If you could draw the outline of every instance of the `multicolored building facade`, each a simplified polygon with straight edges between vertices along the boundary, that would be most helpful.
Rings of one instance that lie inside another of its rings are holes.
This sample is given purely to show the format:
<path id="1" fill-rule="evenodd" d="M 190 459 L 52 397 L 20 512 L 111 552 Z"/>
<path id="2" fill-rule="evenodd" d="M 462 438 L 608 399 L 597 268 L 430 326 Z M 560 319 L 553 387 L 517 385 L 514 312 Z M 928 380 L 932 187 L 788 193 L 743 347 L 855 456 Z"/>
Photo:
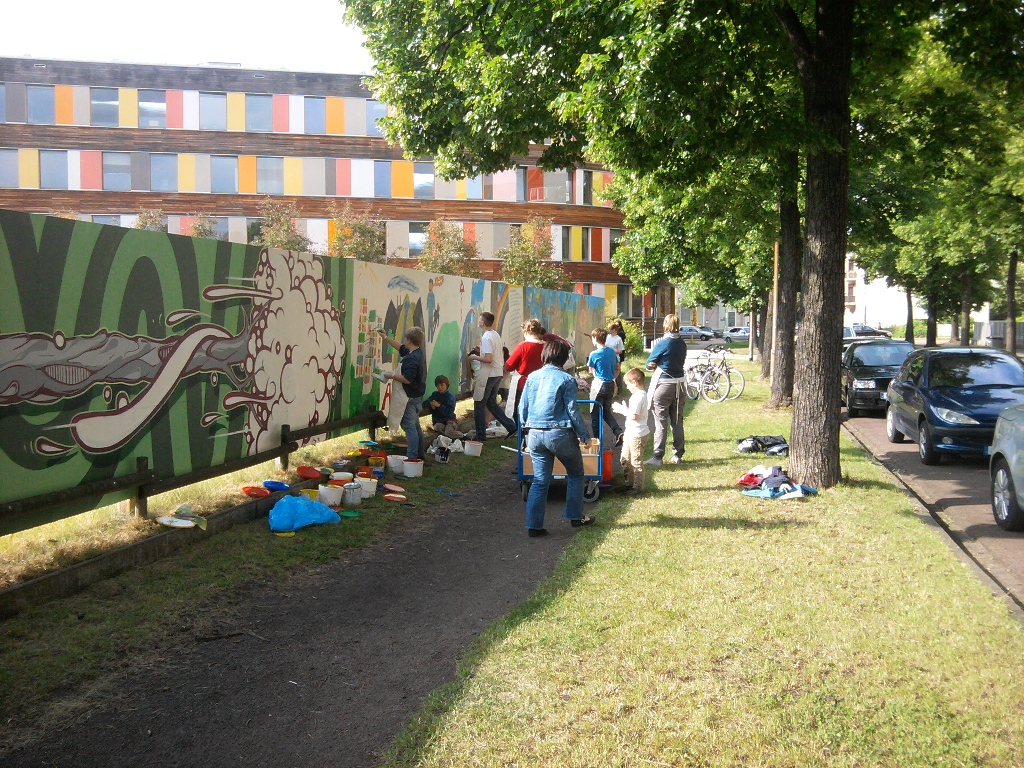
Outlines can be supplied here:
<path id="1" fill-rule="evenodd" d="M 493 255 L 508 243 L 512 229 L 535 215 L 552 221 L 553 259 L 560 261 L 577 292 L 605 299 L 608 314 L 652 318 L 675 306 L 670 286 L 652 295 L 637 295 L 610 262 L 623 231 L 622 214 L 601 196 L 613 177 L 597 164 L 550 172 L 537 167 L 538 146 L 507 171 L 452 181 L 437 178 L 431 158 L 411 160 L 382 137 L 378 123 L 388 109 L 365 88 L 361 76 L 250 70 L 227 66 L 186 67 L 0 58 L 0 208 L 67 215 L 97 223 L 133 226 L 140 210 L 162 210 L 170 234 L 187 234 L 196 215 L 213 216 L 217 238 L 241 244 L 250 240 L 265 195 L 280 198 L 298 211 L 297 229 L 324 250 L 332 235 L 331 209 L 344 207 L 386 222 L 387 252 L 399 265 L 412 266 L 425 243 L 427 223 L 436 219 L 456 220 L 481 253 L 483 278 L 499 279 L 501 262 Z"/>

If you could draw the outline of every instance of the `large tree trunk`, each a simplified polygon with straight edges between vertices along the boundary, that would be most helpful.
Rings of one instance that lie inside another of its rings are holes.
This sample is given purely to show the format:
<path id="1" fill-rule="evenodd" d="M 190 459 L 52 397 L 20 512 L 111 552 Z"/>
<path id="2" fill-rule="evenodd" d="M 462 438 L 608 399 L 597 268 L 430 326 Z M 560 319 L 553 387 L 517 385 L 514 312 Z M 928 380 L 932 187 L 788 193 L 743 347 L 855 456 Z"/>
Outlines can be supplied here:
<path id="1" fill-rule="evenodd" d="M 907 308 L 907 317 L 905 335 L 905 340 L 914 345 L 916 338 L 914 329 L 913 300 L 911 290 L 906 288 Z"/>
<path id="2" fill-rule="evenodd" d="M 801 278 L 801 236 L 800 213 L 798 202 L 799 157 L 797 152 L 786 153 L 783 162 L 783 180 L 779 193 L 780 237 L 777 315 L 772 321 L 776 330 L 774 337 L 774 357 L 769 408 L 787 407 L 792 404 L 795 354 L 795 326 L 797 310 L 797 301 Z"/>
<path id="3" fill-rule="evenodd" d="M 954 315 L 951 319 L 949 342 L 958 342 L 960 337 L 960 332 L 959 315 Z"/>
<path id="4" fill-rule="evenodd" d="M 806 232 L 803 262 L 802 298 L 804 309 L 796 356 L 790 473 L 797 481 L 816 487 L 832 487 L 841 480 L 839 444 L 840 372 L 844 303 L 843 280 L 847 240 L 849 177 L 849 100 L 854 0 L 818 0 L 816 7 L 816 30 L 812 41 L 790 5 L 776 6 L 776 11 L 794 51 L 802 86 L 806 119 L 830 141 L 811 148 L 807 158 L 806 195 Z"/>
<path id="5" fill-rule="evenodd" d="M 930 294 L 927 298 L 927 325 L 925 346 L 929 347 L 936 346 L 937 342 L 937 297 Z"/>
<path id="6" fill-rule="evenodd" d="M 760 324 L 761 332 L 759 336 L 759 351 L 761 363 L 761 379 L 767 379 L 771 374 L 771 354 L 774 318 L 772 312 L 772 294 L 770 290 L 762 299 L 763 303 L 760 312 Z"/>
<path id="7" fill-rule="evenodd" d="M 1018 254 L 1018 250 L 1012 250 L 1010 254 L 1007 274 L 1006 293 L 1007 308 L 1005 349 L 1015 355 L 1017 351 L 1016 336 L 1016 316 L 1017 312 L 1016 289 Z"/>
<path id="8" fill-rule="evenodd" d="M 969 278 L 965 276 L 962 282 L 961 302 L 960 325 L 959 342 L 961 346 L 970 346 L 971 342 L 971 321 L 970 314 L 972 301 L 971 300 L 971 292 L 972 286 Z"/>

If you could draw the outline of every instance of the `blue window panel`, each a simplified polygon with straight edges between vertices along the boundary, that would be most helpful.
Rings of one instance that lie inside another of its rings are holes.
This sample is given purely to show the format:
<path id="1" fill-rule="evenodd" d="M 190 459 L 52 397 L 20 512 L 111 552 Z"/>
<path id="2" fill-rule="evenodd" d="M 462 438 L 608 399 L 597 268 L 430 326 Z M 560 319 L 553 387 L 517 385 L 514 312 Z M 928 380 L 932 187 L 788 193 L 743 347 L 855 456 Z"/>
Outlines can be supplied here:
<path id="1" fill-rule="evenodd" d="M 378 137 L 384 136 L 382 132 L 378 126 L 377 121 L 387 115 L 387 108 L 385 104 L 374 100 L 367 100 L 366 105 L 367 112 L 366 119 L 367 136 Z"/>
<path id="2" fill-rule="evenodd" d="M 391 161 L 374 161 L 374 197 L 383 198 L 391 198 Z"/>

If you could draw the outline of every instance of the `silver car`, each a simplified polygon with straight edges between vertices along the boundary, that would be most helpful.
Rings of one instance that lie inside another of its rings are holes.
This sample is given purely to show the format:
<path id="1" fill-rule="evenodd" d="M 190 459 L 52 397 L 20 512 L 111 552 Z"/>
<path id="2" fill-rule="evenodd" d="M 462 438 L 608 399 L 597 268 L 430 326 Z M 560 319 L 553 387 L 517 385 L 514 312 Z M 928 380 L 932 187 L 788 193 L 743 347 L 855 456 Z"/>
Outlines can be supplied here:
<path id="1" fill-rule="evenodd" d="M 992 509 L 995 521 L 1001 529 L 1009 531 L 1024 531 L 1024 496 L 1021 492 L 1024 487 L 1024 404 L 1006 407 L 998 416 L 990 452 L 990 474 L 992 497 Z"/>
<path id="2" fill-rule="evenodd" d="M 749 341 L 750 335 L 750 327 L 729 327 L 723 333 L 723 338 L 726 343 L 730 343 L 734 341 L 740 342 L 743 341 Z"/>

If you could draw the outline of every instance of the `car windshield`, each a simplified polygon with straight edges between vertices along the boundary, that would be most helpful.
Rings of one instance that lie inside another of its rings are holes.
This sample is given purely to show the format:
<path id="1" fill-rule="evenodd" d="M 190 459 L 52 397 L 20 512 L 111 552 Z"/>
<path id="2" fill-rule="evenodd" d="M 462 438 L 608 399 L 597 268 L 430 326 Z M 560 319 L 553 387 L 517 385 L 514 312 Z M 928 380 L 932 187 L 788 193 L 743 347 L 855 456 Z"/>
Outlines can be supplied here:
<path id="1" fill-rule="evenodd" d="M 1019 363 L 1001 356 L 978 354 L 958 354 L 954 355 L 940 355 L 932 357 L 929 363 L 929 386 L 959 388 L 989 386 L 1024 386 L 1024 367 Z"/>
<path id="2" fill-rule="evenodd" d="M 856 347 L 852 353 L 851 365 L 855 367 L 871 367 L 900 366 L 914 348 L 910 343 L 895 343 L 893 344 L 870 344 Z"/>

